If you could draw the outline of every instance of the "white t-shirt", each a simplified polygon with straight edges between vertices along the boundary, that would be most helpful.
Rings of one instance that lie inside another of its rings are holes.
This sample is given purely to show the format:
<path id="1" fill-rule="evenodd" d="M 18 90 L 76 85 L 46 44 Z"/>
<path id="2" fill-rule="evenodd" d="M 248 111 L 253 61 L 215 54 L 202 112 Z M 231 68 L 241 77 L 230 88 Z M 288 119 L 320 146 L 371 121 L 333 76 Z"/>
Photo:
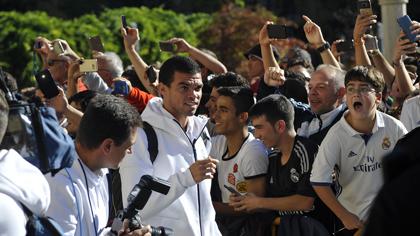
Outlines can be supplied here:
<path id="1" fill-rule="evenodd" d="M 320 147 L 314 162 L 310 180 L 313 185 L 329 185 L 332 181 L 332 173 L 335 166 L 338 166 L 338 182 L 341 188 L 338 192 L 338 201 L 348 210 L 359 217 L 362 221 L 367 219 L 368 211 L 372 203 L 383 183 L 381 163 L 383 157 L 393 149 L 398 139 L 406 133 L 406 129 L 401 122 L 390 116 L 378 111 L 376 113 L 376 120 L 370 138 L 364 139 L 360 133 L 356 131 L 349 125 L 345 119 L 349 111 L 346 111 L 340 121 L 332 127 L 326 136 Z"/>
<path id="2" fill-rule="evenodd" d="M 255 139 L 253 135 L 250 132 L 248 137 L 244 142 L 237 154 L 231 157 L 228 156 L 227 152 L 227 140 L 225 136 L 219 135 L 212 138 L 212 148 L 210 154 L 211 157 L 219 160 L 219 163 L 217 167 L 219 186 L 222 194 L 222 201 L 225 203 L 229 202 L 229 196 L 231 193 L 223 186 L 226 185 L 235 188 L 238 192 L 243 193 L 247 192 L 246 184 L 245 180 L 263 176 L 267 173 L 268 163 L 267 150 L 260 140 Z"/>
<path id="3" fill-rule="evenodd" d="M 400 118 L 401 121 L 405 126 L 408 132 L 409 132 L 420 125 L 420 95 L 408 99 L 404 102 Z"/>

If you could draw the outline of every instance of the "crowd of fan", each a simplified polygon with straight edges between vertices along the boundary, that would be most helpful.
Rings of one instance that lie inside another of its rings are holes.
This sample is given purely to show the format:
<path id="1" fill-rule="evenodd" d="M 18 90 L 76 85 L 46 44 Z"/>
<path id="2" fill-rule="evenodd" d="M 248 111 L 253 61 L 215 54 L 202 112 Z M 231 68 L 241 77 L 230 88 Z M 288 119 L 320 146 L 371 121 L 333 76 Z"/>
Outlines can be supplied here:
<path id="1" fill-rule="evenodd" d="M 406 181 L 400 180 L 400 184 L 382 178 L 392 171 L 392 165 L 411 161 L 407 168 L 417 168 L 414 146 L 403 145 L 408 139 L 415 140 L 420 125 L 419 64 L 420 23 L 413 20 L 411 30 L 417 36 L 414 43 L 401 31 L 395 44 L 392 61 L 385 59 L 379 48 L 366 48 L 366 41 L 372 37 L 369 33 L 377 21 L 377 15 L 357 15 L 353 33 L 353 47 L 346 51 L 338 51 L 342 39 L 329 44 L 324 38 L 320 27 L 305 15 L 303 29 L 310 48 L 321 56 L 322 64 L 314 68 L 310 53 L 302 47 L 291 47 L 283 57 L 279 53 L 285 39 L 269 38 L 267 28 L 274 22 L 265 22 L 259 33 L 259 43 L 243 54 L 248 63 L 248 74 L 243 76 L 228 70 L 211 51 L 194 47 L 182 38 L 173 38 L 165 41 L 176 46 L 174 51 L 188 56 L 172 56 L 159 67 L 147 64 L 138 53 L 135 46 L 140 41 L 139 30 L 129 27 L 121 27 L 121 33 L 131 65 L 125 69 L 119 56 L 112 52 L 92 51 L 93 58 L 97 60 L 97 72 L 80 72 L 80 66 L 84 59 L 73 50 L 65 40 L 37 37 L 34 49 L 59 88 L 59 95 L 47 100 L 37 87 L 18 90 L 26 98 L 37 96 L 55 110 L 60 124 L 75 141 L 76 159 L 71 167 L 62 170 L 54 176 L 47 174 L 40 198 L 51 191 L 48 204 L 30 197 L 43 214 L 55 219 L 67 235 L 104 235 L 109 232 L 109 220 L 128 204 L 127 197 L 141 176 L 149 174 L 169 181 L 172 187 L 167 195 L 153 193 L 145 207 L 139 212 L 145 224 L 169 226 L 178 235 L 352 235 L 398 235 L 414 227 L 410 220 L 390 221 L 389 217 L 404 217 L 398 208 L 412 207 L 411 212 L 419 208 L 415 199 L 417 186 L 418 172 L 412 171 Z M 20 219 L 19 224 L 3 235 L 21 235 L 26 221 Z M 137 235 L 150 234 L 150 229 L 146 227 L 138 231 L 120 230 L 119 235 Z M 156 156 L 152 158 L 151 141 L 146 127 L 152 127 L 157 147 Z M 7 155 L 18 156 L 11 151 L 2 150 L 0 158 L 7 160 Z M 45 180 L 31 169 L 29 178 Z M 0 231 L 9 224 L 0 216 Z M 8 192 L 0 187 L 0 198 L 5 200 Z M 63 48 L 61 53 L 53 48 L 57 42 Z M 389 153 L 391 162 L 387 166 L 386 157 Z M 352 60 L 342 63 L 343 56 Z M 0 203 L 0 209 L 11 209 Z"/>

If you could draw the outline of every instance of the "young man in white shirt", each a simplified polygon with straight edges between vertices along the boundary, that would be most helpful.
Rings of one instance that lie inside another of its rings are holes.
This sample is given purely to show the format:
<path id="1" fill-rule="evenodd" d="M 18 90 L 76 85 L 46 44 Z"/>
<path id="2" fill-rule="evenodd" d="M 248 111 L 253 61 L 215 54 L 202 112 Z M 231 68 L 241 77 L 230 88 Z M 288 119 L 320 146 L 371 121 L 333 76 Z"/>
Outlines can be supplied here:
<path id="1" fill-rule="evenodd" d="M 116 169 L 134 142 L 137 134 L 137 128 L 142 124 L 137 111 L 122 99 L 111 95 L 97 95 L 89 104 L 80 122 L 75 144 L 78 158 L 73 163 L 72 167 L 60 170 L 55 176 L 48 174 L 46 177 L 51 189 L 51 203 L 46 214 L 55 219 L 63 229 L 66 235 L 106 235 L 111 228 L 106 228 L 109 212 L 109 192 L 106 174 L 109 168 Z M 56 99 L 64 98 L 62 93 Z"/>
<path id="2" fill-rule="evenodd" d="M 362 226 L 367 217 L 370 206 L 382 184 L 382 176 L 381 161 L 384 155 L 393 149 L 395 143 L 407 132 L 401 122 L 387 115 L 376 110 L 377 106 L 381 100 L 381 95 L 384 85 L 383 74 L 371 67 L 358 66 L 349 71 L 345 76 L 346 94 L 346 100 L 349 110 L 345 112 L 340 121 L 331 128 L 321 145 L 313 166 L 310 180 L 316 192 L 321 199 L 334 213 L 341 221 L 344 227 L 338 227 L 339 235 L 351 235 Z M 338 200 L 330 188 L 332 181 L 331 174 L 335 168 L 339 187 L 337 194 Z"/>
<path id="3" fill-rule="evenodd" d="M 217 110 L 215 116 L 215 130 L 219 135 L 212 138 L 212 148 L 210 153 L 210 157 L 220 160 L 217 169 L 218 182 L 222 197 L 222 202 L 213 202 L 215 209 L 218 214 L 219 223 L 219 227 L 224 235 L 236 235 L 240 233 L 247 219 L 247 215 L 238 216 L 238 213 L 234 211 L 232 207 L 228 206 L 229 200 L 229 196 L 233 193 L 223 186 L 231 187 L 241 194 L 252 193 L 258 196 L 263 196 L 265 191 L 265 176 L 268 164 L 267 152 L 260 140 L 255 139 L 252 133 L 248 132 L 248 110 L 254 103 L 253 93 L 249 87 L 222 87 L 217 90 L 219 97 L 217 100 Z"/>

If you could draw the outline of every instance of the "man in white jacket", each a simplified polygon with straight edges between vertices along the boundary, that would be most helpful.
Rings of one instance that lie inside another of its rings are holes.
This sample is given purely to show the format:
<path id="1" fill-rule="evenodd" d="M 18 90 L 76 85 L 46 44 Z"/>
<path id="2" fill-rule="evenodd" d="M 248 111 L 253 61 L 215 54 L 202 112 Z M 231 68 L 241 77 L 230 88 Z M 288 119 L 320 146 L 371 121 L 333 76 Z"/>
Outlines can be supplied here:
<path id="1" fill-rule="evenodd" d="M 147 138 L 143 129 L 138 129 L 138 136 L 131 153 L 122 162 L 120 169 L 122 187 L 123 205 L 127 206 L 127 197 L 130 191 L 143 175 L 151 175 L 167 180 L 171 183 L 170 191 L 165 195 L 153 192 L 148 202 L 140 212 L 143 222 L 156 226 L 164 226 L 173 229 L 175 235 L 194 235 L 198 236 L 221 235 L 215 221 L 215 214 L 210 195 L 211 179 L 215 171 L 217 161 L 208 156 L 208 151 L 201 136 L 206 131 L 205 126 L 208 118 L 193 116 L 200 102 L 203 84 L 198 64 L 188 57 L 175 56 L 165 61 L 161 68 L 159 75 L 159 90 L 163 98 L 152 98 L 142 114 L 142 120 L 149 123 L 153 128 L 156 134 L 158 143 L 158 154 L 155 160 L 151 160 L 148 150 Z"/>

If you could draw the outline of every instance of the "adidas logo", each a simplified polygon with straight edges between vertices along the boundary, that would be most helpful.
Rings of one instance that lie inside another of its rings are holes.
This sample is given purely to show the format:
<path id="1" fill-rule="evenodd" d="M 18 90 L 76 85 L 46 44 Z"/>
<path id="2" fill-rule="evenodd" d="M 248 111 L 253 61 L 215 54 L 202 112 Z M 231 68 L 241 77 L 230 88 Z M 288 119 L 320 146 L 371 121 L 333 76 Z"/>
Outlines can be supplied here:
<path id="1" fill-rule="evenodd" d="M 347 157 L 350 158 L 358 155 L 352 151 L 351 150 Z"/>

